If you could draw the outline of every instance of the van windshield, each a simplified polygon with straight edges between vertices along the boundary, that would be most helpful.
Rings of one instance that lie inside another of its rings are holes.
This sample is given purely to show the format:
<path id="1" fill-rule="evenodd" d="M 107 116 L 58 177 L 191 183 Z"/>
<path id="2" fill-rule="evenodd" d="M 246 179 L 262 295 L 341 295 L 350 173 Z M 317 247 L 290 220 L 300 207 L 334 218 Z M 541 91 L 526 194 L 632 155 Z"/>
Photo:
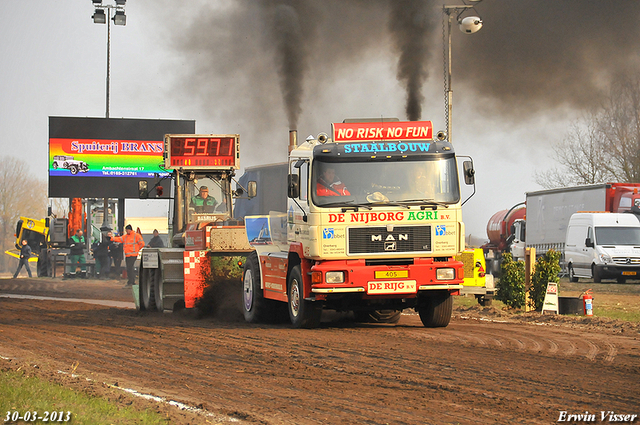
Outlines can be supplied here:
<path id="1" fill-rule="evenodd" d="M 595 227 L 596 244 L 600 245 L 635 245 L 640 246 L 640 227 Z"/>

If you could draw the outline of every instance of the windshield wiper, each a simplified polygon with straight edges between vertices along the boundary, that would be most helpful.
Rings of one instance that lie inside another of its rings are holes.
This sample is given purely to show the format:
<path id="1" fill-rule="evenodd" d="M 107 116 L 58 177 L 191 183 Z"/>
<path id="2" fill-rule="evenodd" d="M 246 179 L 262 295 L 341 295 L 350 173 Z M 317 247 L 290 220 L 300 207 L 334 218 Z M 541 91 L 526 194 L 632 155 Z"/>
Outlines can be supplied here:
<path id="1" fill-rule="evenodd" d="M 342 207 L 342 212 L 345 212 L 351 209 L 353 209 L 356 213 L 360 207 L 370 210 L 373 209 L 367 204 L 356 204 L 354 200 L 345 200 L 347 201 L 336 202 L 325 204 L 319 205 L 317 206 L 324 207 Z M 344 204 L 349 204 L 348 206 Z"/>
<path id="2" fill-rule="evenodd" d="M 400 206 L 409 209 L 411 208 L 403 202 L 387 201 L 381 201 L 379 202 L 373 202 L 368 204 L 368 205 L 381 206 Z"/>
<path id="3" fill-rule="evenodd" d="M 425 205 L 421 205 L 421 209 L 426 209 L 424 208 L 431 207 L 440 206 L 445 208 L 449 208 L 449 204 L 448 204 L 441 202 L 436 201 L 433 199 L 410 199 L 412 200 L 407 200 L 397 201 L 404 204 L 413 203 L 420 203 Z"/>

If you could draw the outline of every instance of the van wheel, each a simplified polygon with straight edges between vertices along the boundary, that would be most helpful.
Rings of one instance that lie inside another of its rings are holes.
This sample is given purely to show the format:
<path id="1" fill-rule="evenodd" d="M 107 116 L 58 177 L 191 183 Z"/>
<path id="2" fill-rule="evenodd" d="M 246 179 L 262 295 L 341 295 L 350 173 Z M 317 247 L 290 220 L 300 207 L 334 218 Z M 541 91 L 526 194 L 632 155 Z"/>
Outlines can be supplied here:
<path id="1" fill-rule="evenodd" d="M 592 272 L 593 282 L 596 283 L 601 283 L 601 277 L 600 270 L 594 265 L 592 265 Z"/>
<path id="2" fill-rule="evenodd" d="M 579 281 L 579 278 L 575 276 L 575 272 L 573 267 L 571 264 L 567 267 L 569 267 L 569 276 L 570 282 L 574 282 L 574 283 Z"/>

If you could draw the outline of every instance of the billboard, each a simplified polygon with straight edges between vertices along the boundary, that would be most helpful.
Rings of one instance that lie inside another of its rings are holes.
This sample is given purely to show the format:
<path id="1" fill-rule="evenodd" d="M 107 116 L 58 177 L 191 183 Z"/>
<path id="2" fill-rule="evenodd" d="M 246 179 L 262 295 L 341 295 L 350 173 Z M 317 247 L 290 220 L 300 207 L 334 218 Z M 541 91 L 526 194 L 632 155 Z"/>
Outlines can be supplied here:
<path id="1" fill-rule="evenodd" d="M 49 197 L 116 198 L 138 198 L 138 182 L 146 179 L 149 188 L 153 187 L 158 178 L 168 176 L 169 172 L 163 168 L 164 134 L 195 134 L 195 120 L 170 120 L 56 117 L 49 117 Z M 171 192 L 167 189 L 162 197 L 167 198 Z M 153 192 L 149 196 L 156 196 Z M 165 182 L 164 187 L 169 188 Z"/>

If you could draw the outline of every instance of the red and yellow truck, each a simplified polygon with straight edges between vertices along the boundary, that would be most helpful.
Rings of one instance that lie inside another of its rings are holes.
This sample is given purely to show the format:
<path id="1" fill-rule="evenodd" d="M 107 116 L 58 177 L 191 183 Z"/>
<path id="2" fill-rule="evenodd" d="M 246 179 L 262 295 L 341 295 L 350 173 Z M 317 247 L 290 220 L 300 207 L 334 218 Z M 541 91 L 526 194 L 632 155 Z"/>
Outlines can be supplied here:
<path id="1" fill-rule="evenodd" d="M 323 310 L 353 311 L 357 317 L 379 322 L 397 322 L 403 309 L 415 309 L 426 327 L 443 327 L 449 324 L 452 311 L 452 296 L 460 293 L 464 276 L 462 263 L 454 259 L 465 247 L 458 165 L 453 146 L 442 132 L 434 137 L 431 121 L 365 120 L 347 120 L 332 125 L 332 137 L 324 133 L 308 138 L 298 146 L 296 131 L 290 133 L 290 151 L 286 168 L 287 181 L 262 180 L 250 183 L 257 186 L 258 199 L 261 191 L 287 188 L 286 205 L 279 211 L 266 211 L 245 217 L 247 237 L 255 251 L 248 255 L 243 274 L 243 311 L 247 322 L 258 322 L 288 314 L 294 327 L 312 328 L 319 325 Z M 472 160 L 462 163 L 464 180 L 468 184 L 475 183 Z"/>

